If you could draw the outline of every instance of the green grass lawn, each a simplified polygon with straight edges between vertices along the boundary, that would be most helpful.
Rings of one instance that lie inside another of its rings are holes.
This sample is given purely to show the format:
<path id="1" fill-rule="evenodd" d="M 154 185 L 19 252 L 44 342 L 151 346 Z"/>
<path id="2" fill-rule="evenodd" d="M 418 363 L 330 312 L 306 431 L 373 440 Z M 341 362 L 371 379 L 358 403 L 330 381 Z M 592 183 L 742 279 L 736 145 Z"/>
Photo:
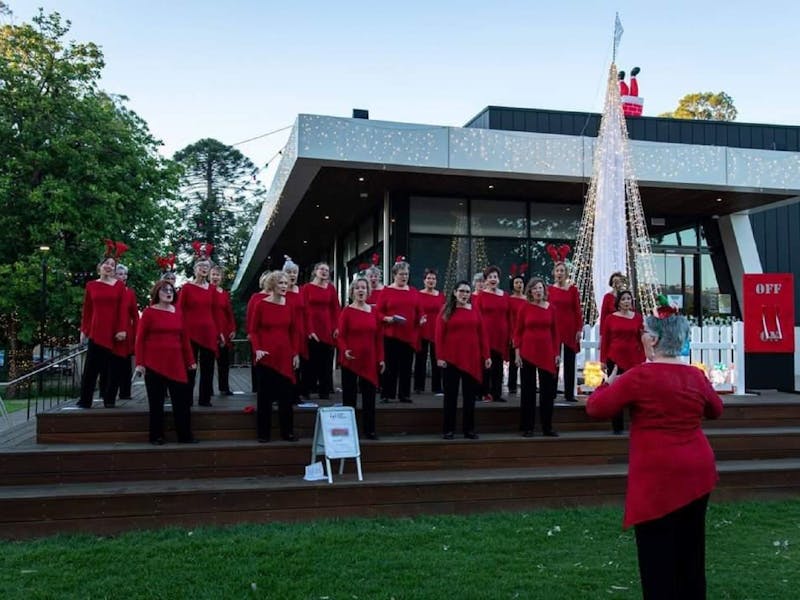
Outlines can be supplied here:
<path id="1" fill-rule="evenodd" d="M 11 413 L 21 410 L 25 410 L 28 405 L 28 399 L 24 400 L 4 400 L 4 403 L 8 412 Z"/>
<path id="2" fill-rule="evenodd" d="M 245 525 L 227 528 L 168 529 L 102 538 L 86 536 L 60 536 L 35 541 L 3 543 L 0 556 L 0 594 L 4 599 L 121 598 L 256 598 L 334 600 L 385 599 L 520 599 L 640 599 L 633 532 L 621 532 L 621 509 L 602 508 L 483 515 L 326 521 L 298 524 Z M 800 500 L 788 502 L 715 504 L 712 499 L 708 517 L 708 599 L 792 599 L 800 597 L 800 557 L 795 546 L 800 536 Z"/>

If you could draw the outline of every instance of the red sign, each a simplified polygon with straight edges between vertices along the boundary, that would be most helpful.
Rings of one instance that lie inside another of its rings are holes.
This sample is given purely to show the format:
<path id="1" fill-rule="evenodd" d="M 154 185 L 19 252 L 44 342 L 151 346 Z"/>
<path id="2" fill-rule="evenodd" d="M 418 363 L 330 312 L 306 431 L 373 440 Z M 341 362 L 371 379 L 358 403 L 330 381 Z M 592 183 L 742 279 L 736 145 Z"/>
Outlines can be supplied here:
<path id="1" fill-rule="evenodd" d="M 793 275 L 784 273 L 769 273 L 767 274 L 747 274 L 743 275 L 744 297 L 744 319 L 745 351 L 749 353 L 793 353 L 795 348 L 794 339 L 795 316 L 794 311 L 794 288 Z"/>

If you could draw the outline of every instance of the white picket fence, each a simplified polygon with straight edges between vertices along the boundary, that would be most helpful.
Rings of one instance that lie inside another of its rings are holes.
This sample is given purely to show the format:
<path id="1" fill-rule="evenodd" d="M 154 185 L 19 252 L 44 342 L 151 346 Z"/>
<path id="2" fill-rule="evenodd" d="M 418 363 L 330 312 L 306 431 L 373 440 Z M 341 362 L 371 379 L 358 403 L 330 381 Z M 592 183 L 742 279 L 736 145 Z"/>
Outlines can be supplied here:
<path id="1" fill-rule="evenodd" d="M 698 362 L 710 367 L 721 364 L 733 370 L 732 382 L 737 394 L 743 394 L 745 389 L 745 370 L 744 335 L 743 322 L 734 322 L 731 326 L 714 326 L 692 327 L 690 335 L 689 356 L 685 357 L 685 361 L 694 363 Z M 599 361 L 600 343 L 599 325 L 592 326 L 586 325 L 583 331 L 583 338 L 581 342 L 581 352 L 576 357 L 576 369 L 582 369 L 586 361 Z"/>

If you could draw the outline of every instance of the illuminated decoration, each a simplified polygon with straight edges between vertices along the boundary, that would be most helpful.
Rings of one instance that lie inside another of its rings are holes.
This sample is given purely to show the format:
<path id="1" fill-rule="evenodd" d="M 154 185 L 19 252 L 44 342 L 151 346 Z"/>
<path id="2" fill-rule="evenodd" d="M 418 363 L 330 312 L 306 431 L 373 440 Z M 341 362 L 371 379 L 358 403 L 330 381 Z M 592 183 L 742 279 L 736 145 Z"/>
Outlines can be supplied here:
<path id="1" fill-rule="evenodd" d="M 456 281 L 468 273 L 467 280 L 471 280 L 472 275 L 469 271 L 470 265 L 470 247 L 472 250 L 472 268 L 479 271 L 489 264 L 485 244 L 485 237 L 473 237 L 470 244 L 470 239 L 464 236 L 455 235 L 455 232 L 467 230 L 467 216 L 459 213 L 454 222 L 454 235 L 452 236 L 447 268 L 445 272 L 444 283 L 444 293 L 449 294 L 455 287 Z M 479 225 L 474 225 L 473 229 L 478 234 Z"/>
<path id="2" fill-rule="evenodd" d="M 584 384 L 583 389 L 588 388 L 595 389 L 601 385 L 606 377 L 601 363 L 597 361 L 587 361 L 584 366 L 583 374 L 584 378 Z"/>
<path id="3" fill-rule="evenodd" d="M 644 313 L 650 313 L 656 305 L 655 298 L 660 292 L 653 265 L 652 253 L 638 186 L 634 173 L 626 123 L 622 112 L 616 65 L 612 63 L 609 70 L 606 98 L 599 132 L 594 151 L 593 170 L 577 240 L 577 246 L 570 269 L 570 276 L 578 287 L 585 319 L 590 325 L 596 322 L 609 275 L 617 271 L 628 274 L 637 304 Z"/>
<path id="4" fill-rule="evenodd" d="M 707 377 L 708 375 L 708 369 L 706 365 L 704 363 L 700 362 L 692 362 L 691 365 L 702 371 Z"/>

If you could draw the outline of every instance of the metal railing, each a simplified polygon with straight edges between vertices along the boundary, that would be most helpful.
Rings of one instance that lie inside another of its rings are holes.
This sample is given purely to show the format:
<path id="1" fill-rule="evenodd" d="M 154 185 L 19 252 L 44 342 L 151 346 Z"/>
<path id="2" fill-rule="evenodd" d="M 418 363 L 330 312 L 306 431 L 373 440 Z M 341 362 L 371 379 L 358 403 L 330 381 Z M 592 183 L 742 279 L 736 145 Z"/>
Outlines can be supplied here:
<path id="1" fill-rule="evenodd" d="M 86 352 L 86 345 L 67 352 L 65 355 L 43 362 L 32 371 L 7 382 L 0 382 L 0 403 L 5 399 L 5 404 L 13 403 L 22 401 L 27 403 L 27 420 L 42 410 L 56 406 L 66 401 L 75 399 L 79 394 L 83 356 Z M 7 406 L 0 407 L 0 411 L 7 419 Z"/>

